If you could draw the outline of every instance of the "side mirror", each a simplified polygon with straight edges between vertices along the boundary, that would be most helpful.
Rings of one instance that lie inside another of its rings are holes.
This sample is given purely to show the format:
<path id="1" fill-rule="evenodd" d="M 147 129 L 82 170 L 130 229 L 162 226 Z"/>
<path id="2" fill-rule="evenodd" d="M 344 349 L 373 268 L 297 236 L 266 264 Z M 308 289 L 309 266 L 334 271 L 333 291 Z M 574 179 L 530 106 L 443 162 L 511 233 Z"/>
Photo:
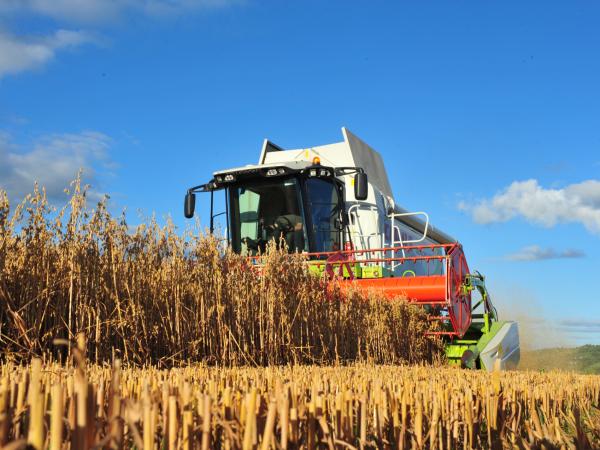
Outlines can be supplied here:
<path id="1" fill-rule="evenodd" d="M 191 192 L 188 191 L 186 194 L 184 204 L 184 216 L 189 219 L 193 217 L 194 216 L 195 204 L 195 194 Z"/>
<path id="2" fill-rule="evenodd" d="M 354 178 L 354 195 L 356 200 L 363 201 L 367 199 L 368 195 L 368 181 L 367 174 L 363 172 L 357 172 Z"/>

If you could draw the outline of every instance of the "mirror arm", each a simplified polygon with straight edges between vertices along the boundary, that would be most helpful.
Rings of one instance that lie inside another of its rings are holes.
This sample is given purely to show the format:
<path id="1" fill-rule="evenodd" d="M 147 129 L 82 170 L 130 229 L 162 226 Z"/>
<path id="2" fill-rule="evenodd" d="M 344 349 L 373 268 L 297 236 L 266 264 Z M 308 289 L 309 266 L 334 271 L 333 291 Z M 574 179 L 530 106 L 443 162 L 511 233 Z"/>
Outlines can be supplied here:
<path id="1" fill-rule="evenodd" d="M 214 229 L 214 221 L 213 210 L 214 198 L 213 200 L 214 195 L 214 191 L 211 191 L 210 194 L 210 233 L 212 236 Z"/>
<path id="2" fill-rule="evenodd" d="M 214 180 L 215 179 L 211 180 L 207 183 L 200 185 L 195 186 L 188 188 L 187 192 L 191 193 L 195 193 L 210 192 L 220 189 L 214 181 Z"/>
<path id="3" fill-rule="evenodd" d="M 335 169 L 335 173 L 337 176 L 350 175 L 357 173 L 364 173 L 364 169 L 361 167 L 338 167 L 336 168 Z"/>

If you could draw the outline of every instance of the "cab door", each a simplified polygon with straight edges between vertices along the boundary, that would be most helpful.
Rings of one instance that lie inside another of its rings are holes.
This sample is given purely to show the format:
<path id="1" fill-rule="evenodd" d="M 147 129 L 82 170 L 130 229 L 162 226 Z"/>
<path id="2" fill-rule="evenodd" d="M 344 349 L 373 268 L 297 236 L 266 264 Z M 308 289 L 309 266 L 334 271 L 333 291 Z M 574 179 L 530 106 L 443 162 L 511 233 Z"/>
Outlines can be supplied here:
<path id="1" fill-rule="evenodd" d="M 341 235 L 342 229 L 340 221 L 340 200 L 338 188 L 332 180 L 317 178 L 309 178 L 305 180 L 306 203 L 306 209 L 310 218 L 310 232 L 311 252 L 326 252 L 339 251 L 341 248 Z"/>

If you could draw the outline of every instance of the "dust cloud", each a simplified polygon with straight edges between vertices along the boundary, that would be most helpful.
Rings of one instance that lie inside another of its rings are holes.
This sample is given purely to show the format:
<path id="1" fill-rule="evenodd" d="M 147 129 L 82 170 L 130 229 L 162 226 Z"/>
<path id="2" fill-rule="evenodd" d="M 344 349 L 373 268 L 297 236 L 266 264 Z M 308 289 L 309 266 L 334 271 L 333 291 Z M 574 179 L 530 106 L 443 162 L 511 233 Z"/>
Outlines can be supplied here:
<path id="1" fill-rule="evenodd" d="M 500 320 L 514 320 L 518 322 L 519 328 L 521 351 L 521 361 L 518 368 L 525 370 L 546 370 L 555 368 L 567 370 L 574 370 L 574 362 L 569 349 L 576 345 L 574 340 L 552 320 L 548 319 L 542 303 L 530 289 L 516 285 L 497 288 L 491 293 L 493 302 L 497 309 Z M 561 350 L 543 351 L 543 349 L 565 349 Z"/>

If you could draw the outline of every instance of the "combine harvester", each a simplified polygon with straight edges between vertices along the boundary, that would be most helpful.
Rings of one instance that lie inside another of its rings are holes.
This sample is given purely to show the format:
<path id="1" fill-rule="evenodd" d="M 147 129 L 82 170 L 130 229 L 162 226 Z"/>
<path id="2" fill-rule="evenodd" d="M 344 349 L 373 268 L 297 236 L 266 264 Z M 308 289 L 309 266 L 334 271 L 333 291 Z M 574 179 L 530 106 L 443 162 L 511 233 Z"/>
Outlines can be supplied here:
<path id="1" fill-rule="evenodd" d="M 383 162 L 379 153 L 342 127 L 343 142 L 305 149 L 285 150 L 265 139 L 258 164 L 216 172 L 208 183 L 190 188 L 185 199 L 185 216 L 190 219 L 194 213 L 196 192 L 210 192 L 211 217 L 210 228 L 213 233 L 215 217 L 224 213 L 227 221 L 226 232 L 229 244 L 235 252 L 251 257 L 263 252 L 269 240 L 285 239 L 289 251 L 307 254 L 311 271 L 337 278 L 361 289 L 378 291 L 389 298 L 403 297 L 425 308 L 430 320 L 441 322 L 440 330 L 430 334 L 442 336 L 446 342 L 446 355 L 451 363 L 465 367 L 491 370 L 496 363 L 505 369 L 516 368 L 520 357 L 518 325 L 512 321 L 500 321 L 486 289 L 483 276 L 469 270 L 461 244 L 455 239 L 433 226 L 426 212 L 408 212 L 395 203 Z M 225 212 L 214 214 L 214 192 L 225 191 Z M 473 290 L 478 293 L 476 302 L 472 300 Z"/>

